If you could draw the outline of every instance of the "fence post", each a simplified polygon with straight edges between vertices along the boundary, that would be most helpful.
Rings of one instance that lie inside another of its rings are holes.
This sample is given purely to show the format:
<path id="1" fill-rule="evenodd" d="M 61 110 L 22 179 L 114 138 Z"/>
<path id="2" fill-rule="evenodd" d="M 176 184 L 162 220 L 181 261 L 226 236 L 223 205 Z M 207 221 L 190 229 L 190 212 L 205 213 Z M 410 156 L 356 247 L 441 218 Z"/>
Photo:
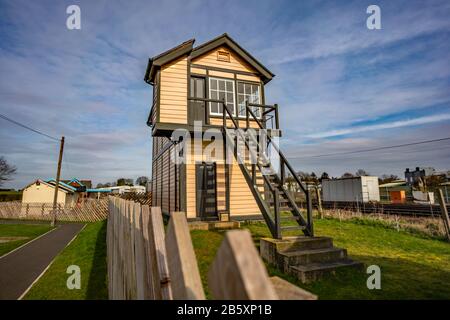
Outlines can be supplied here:
<path id="1" fill-rule="evenodd" d="M 167 261 L 167 255 L 166 251 L 164 229 L 161 210 L 159 207 L 152 207 L 150 213 L 149 233 L 150 255 L 150 261 L 152 264 L 152 269 L 154 273 L 152 286 L 154 286 L 155 299 L 170 300 L 172 299 L 172 293 L 169 273 Z"/>
<path id="2" fill-rule="evenodd" d="M 320 191 L 318 186 L 315 187 L 317 201 L 318 205 L 319 216 L 321 220 L 323 217 L 323 211 L 321 197 Z"/>
<path id="3" fill-rule="evenodd" d="M 214 299 L 233 300 L 271 300 L 278 298 L 271 283 L 264 265 L 255 247 L 250 234 L 249 230 L 233 230 L 226 233 L 224 240 L 223 240 L 208 274 L 208 284 Z"/>
<path id="4" fill-rule="evenodd" d="M 173 298 L 180 300 L 204 300 L 205 297 L 200 276 L 188 225 L 187 222 L 185 212 L 172 212 L 170 219 L 165 240 L 166 246 L 166 250 L 170 253 L 167 257 L 171 279 Z"/>
<path id="5" fill-rule="evenodd" d="M 450 241 L 450 223 L 447 209 L 443 194 L 442 189 L 438 189 L 438 195 L 440 206 L 440 210 L 443 222 L 446 235 L 448 241 Z"/>

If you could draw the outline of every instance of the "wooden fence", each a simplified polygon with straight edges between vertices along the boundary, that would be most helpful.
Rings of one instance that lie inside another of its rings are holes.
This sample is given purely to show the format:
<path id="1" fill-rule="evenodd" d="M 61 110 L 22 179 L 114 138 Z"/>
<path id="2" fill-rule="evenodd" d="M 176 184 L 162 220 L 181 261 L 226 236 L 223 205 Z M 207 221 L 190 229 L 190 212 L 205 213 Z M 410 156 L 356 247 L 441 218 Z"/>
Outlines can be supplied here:
<path id="1" fill-rule="evenodd" d="M 165 230 L 160 207 L 151 207 L 116 197 L 109 197 L 109 211 L 107 227 L 107 257 L 109 298 L 117 300 L 128 299 L 145 300 L 143 299 L 168 300 L 176 299 L 203 300 L 205 296 L 185 214 L 181 212 L 172 212 L 166 230 Z M 208 273 L 208 287 L 214 299 L 316 299 L 317 297 L 277 277 L 270 278 L 247 230 L 233 230 L 227 232 Z"/>
<path id="2" fill-rule="evenodd" d="M 60 204 L 57 205 L 56 217 L 57 221 L 74 222 L 91 222 L 100 221 L 106 219 L 108 212 L 108 198 L 98 200 L 90 199 L 74 206 L 64 206 Z M 0 219 L 28 220 L 51 221 L 52 219 L 53 207 L 52 203 L 23 203 L 19 201 L 15 201 L 11 202 L 0 202 Z"/>

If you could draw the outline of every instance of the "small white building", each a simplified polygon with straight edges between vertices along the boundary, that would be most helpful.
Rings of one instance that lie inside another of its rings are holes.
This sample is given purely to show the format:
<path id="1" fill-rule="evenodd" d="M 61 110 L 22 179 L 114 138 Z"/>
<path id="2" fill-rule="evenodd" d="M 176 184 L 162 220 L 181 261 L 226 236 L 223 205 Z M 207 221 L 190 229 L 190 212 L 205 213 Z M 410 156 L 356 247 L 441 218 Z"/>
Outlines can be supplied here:
<path id="1" fill-rule="evenodd" d="M 28 204 L 37 203 L 53 203 L 55 189 L 55 185 L 51 183 L 41 180 L 37 180 L 30 184 L 23 189 L 22 199 L 22 203 Z M 67 206 L 71 206 L 76 205 L 79 194 L 77 193 L 75 188 L 63 183 L 60 183 L 58 191 L 57 203 L 63 205 Z"/>
<path id="2" fill-rule="evenodd" d="M 333 179 L 322 180 L 323 201 L 340 202 L 361 202 L 380 201 L 378 177 L 374 176 L 360 176 L 362 177 L 357 177 Z"/>
<path id="3" fill-rule="evenodd" d="M 103 188 L 101 188 L 95 189 L 100 191 L 104 189 L 106 190 L 110 190 L 109 192 L 113 193 L 114 194 L 121 194 L 133 192 L 134 193 L 145 193 L 146 191 L 146 187 L 144 186 L 137 185 L 133 186 L 129 186 L 123 185 L 125 186 L 118 186 Z"/>

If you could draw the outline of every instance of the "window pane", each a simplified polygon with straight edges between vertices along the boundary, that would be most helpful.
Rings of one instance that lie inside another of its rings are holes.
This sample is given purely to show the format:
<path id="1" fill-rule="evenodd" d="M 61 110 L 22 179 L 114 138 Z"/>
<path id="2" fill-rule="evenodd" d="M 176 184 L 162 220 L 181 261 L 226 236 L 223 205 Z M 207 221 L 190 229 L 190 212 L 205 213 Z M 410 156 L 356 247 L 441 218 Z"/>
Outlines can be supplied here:
<path id="1" fill-rule="evenodd" d="M 255 103 L 260 103 L 260 99 L 258 98 L 260 97 L 259 90 L 259 86 L 257 85 L 253 85 L 252 91 L 255 96 Z"/>
<path id="2" fill-rule="evenodd" d="M 225 82 L 222 80 L 218 80 L 219 90 L 225 91 Z"/>
<path id="3" fill-rule="evenodd" d="M 242 82 L 238 82 L 238 93 L 243 94 L 244 94 L 244 86 Z"/>
<path id="4" fill-rule="evenodd" d="M 233 103 L 234 99 L 233 97 L 233 93 L 227 93 L 226 97 L 226 101 L 230 103 Z"/>
<path id="5" fill-rule="evenodd" d="M 218 95 L 217 97 L 217 92 L 215 91 L 211 91 L 211 94 L 210 95 L 211 99 L 217 99 Z"/>
<path id="6" fill-rule="evenodd" d="M 225 93 L 223 92 L 219 92 L 218 95 L 219 100 L 223 100 L 225 97 Z"/>
<path id="7" fill-rule="evenodd" d="M 227 81 L 226 84 L 226 90 L 230 92 L 234 91 L 233 90 L 233 83 L 231 81 Z"/>
<path id="8" fill-rule="evenodd" d="M 210 112 L 213 113 L 217 113 L 218 108 L 217 103 L 211 103 Z"/>
<path id="9" fill-rule="evenodd" d="M 245 94 L 250 94 L 251 92 L 251 85 L 246 83 L 245 85 L 244 83 L 245 89 Z"/>
<path id="10" fill-rule="evenodd" d="M 217 80 L 215 79 L 211 79 L 210 82 L 211 89 L 216 90 L 217 88 Z"/>
<path id="11" fill-rule="evenodd" d="M 196 90 L 196 97 L 200 97 L 201 98 L 205 97 L 204 93 L 204 89 L 203 82 L 201 79 L 198 79 L 196 85 L 197 83 Z"/>
<path id="12" fill-rule="evenodd" d="M 195 78 L 191 78 L 190 81 L 190 96 L 193 97 L 194 97 L 195 82 Z"/>

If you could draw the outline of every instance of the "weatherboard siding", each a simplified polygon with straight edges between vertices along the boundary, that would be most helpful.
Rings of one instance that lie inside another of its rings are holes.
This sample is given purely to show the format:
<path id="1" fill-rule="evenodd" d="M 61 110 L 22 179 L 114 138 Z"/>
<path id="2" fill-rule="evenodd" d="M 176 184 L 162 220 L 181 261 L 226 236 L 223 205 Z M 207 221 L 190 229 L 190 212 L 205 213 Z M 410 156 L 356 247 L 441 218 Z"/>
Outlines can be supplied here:
<path id="1" fill-rule="evenodd" d="M 187 57 L 183 57 L 166 65 L 161 67 L 160 84 L 160 96 L 159 105 L 160 117 L 159 121 L 165 123 L 172 123 L 187 124 L 187 100 L 188 96 L 187 87 Z"/>

